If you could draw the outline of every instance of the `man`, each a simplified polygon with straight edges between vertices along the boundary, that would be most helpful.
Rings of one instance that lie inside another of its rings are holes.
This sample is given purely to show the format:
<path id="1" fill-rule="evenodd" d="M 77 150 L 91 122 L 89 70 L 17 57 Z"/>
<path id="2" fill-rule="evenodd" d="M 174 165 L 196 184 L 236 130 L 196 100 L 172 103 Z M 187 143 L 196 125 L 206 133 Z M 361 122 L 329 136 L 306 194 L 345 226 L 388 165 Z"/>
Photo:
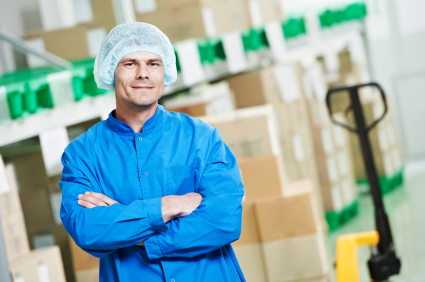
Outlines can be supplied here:
<path id="1" fill-rule="evenodd" d="M 244 190 L 236 160 L 216 129 L 206 123 L 183 114 L 168 112 L 158 103 L 165 87 L 176 80 L 177 74 L 173 47 L 167 37 L 157 27 L 144 23 L 131 23 L 116 26 L 104 40 L 95 62 L 94 74 L 98 86 L 107 89 L 115 88 L 116 110 L 111 112 L 108 119 L 97 124 L 69 144 L 62 157 L 64 167 L 60 183 L 63 193 L 61 215 L 63 224 L 78 246 L 100 259 L 100 281 L 196 282 L 245 281 L 230 243 L 240 238 L 242 202 Z"/>

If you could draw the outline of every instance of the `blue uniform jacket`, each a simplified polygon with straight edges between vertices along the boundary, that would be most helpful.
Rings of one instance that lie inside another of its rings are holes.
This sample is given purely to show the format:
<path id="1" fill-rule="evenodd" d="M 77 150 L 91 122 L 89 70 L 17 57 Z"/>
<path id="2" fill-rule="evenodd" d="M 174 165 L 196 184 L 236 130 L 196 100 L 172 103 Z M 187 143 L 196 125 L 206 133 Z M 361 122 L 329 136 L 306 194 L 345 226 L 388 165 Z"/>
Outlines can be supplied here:
<path id="1" fill-rule="evenodd" d="M 145 124 L 142 133 L 134 133 L 130 126 L 114 118 L 114 110 L 108 119 L 97 124 L 69 144 L 62 155 L 63 170 L 61 182 L 62 196 L 61 216 L 63 224 L 78 246 L 89 253 L 100 258 L 100 281 L 195 282 L 245 281 L 230 243 L 238 239 L 241 231 L 243 186 L 237 161 L 215 128 L 199 120 L 180 113 L 167 112 L 162 106 L 158 105 L 156 112 Z M 188 216 L 175 219 L 164 225 L 161 210 L 161 197 L 168 195 L 182 195 L 191 192 L 203 194 L 203 200 L 197 209 Z M 101 193 L 119 202 L 109 207 L 97 207 L 90 209 L 78 205 L 78 195 L 87 191 Z M 145 246 L 136 246 L 141 241 L 145 241 Z"/>

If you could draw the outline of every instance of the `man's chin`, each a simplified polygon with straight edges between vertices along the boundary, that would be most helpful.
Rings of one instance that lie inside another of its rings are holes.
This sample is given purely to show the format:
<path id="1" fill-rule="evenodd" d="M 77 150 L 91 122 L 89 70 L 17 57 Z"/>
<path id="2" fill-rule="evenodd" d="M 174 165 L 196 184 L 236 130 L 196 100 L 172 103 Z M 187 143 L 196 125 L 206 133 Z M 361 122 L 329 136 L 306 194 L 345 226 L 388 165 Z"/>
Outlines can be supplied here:
<path id="1" fill-rule="evenodd" d="M 139 108 L 149 108 L 156 104 L 158 100 L 152 100 L 148 101 L 125 101 L 129 104 L 134 107 Z"/>

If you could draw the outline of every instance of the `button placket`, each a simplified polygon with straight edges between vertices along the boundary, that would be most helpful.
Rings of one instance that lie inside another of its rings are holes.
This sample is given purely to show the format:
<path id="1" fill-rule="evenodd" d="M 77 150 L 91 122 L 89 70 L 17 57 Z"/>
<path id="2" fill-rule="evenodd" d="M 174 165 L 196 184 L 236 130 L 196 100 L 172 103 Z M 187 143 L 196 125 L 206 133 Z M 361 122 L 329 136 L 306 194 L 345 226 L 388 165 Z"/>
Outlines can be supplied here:
<path id="1" fill-rule="evenodd" d="M 137 158 L 138 170 L 140 182 L 140 186 L 142 194 L 143 199 L 150 199 L 150 192 L 148 188 L 149 187 L 147 178 L 148 174 L 148 173 L 142 170 L 144 165 L 143 158 L 145 157 L 143 153 L 143 146 L 140 141 L 143 141 L 142 137 L 139 137 L 135 136 L 135 142 L 137 154 Z"/>

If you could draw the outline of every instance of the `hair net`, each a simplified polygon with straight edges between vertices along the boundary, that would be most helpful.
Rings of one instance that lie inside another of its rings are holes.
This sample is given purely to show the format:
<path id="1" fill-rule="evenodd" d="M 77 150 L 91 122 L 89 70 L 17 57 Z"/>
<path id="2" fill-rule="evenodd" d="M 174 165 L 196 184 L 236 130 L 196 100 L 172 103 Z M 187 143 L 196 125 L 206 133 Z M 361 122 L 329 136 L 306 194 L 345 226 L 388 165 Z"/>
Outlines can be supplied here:
<path id="1" fill-rule="evenodd" d="M 167 86 L 175 81 L 177 77 L 176 60 L 173 47 L 168 38 L 163 32 L 153 25 L 141 22 L 136 22 L 132 23 L 127 23 L 118 25 L 110 31 L 110 32 L 102 42 L 99 52 L 95 60 L 94 69 L 94 77 L 98 88 L 110 90 L 114 89 L 114 73 L 116 68 L 122 57 L 134 52 L 142 51 L 146 51 L 154 53 L 161 57 L 164 68 L 164 85 Z"/>

